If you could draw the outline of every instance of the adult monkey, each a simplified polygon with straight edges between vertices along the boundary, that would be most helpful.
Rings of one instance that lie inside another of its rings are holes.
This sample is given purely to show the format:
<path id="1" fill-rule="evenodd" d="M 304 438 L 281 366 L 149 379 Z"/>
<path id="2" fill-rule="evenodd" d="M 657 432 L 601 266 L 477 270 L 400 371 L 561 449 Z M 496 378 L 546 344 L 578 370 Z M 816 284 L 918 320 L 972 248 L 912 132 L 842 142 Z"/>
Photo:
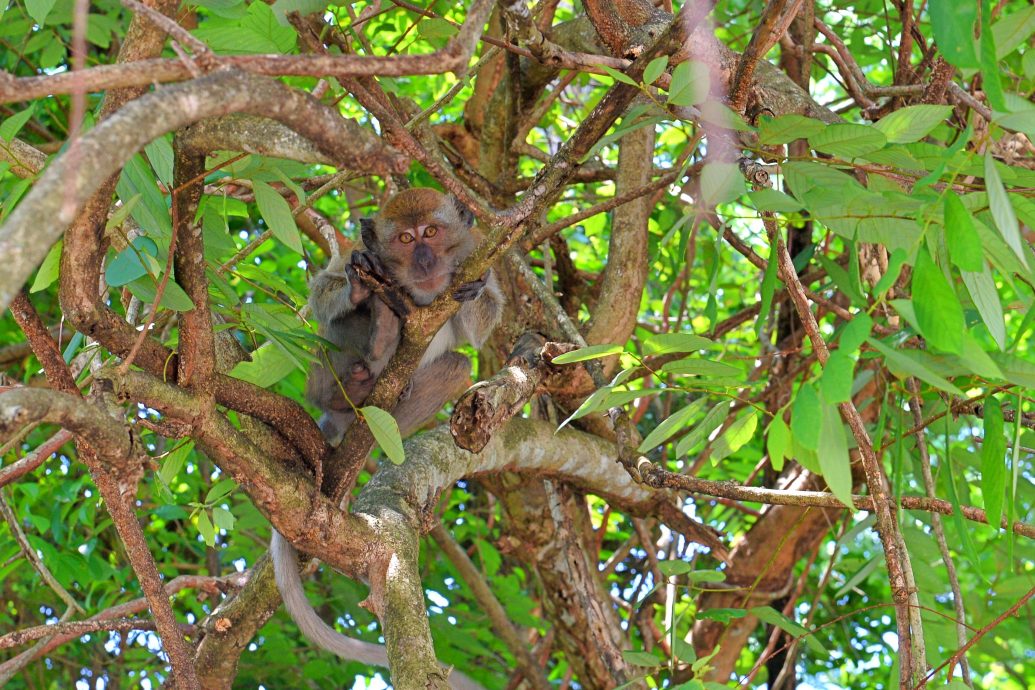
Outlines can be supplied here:
<path id="1" fill-rule="evenodd" d="M 339 348 L 311 369 L 306 397 L 325 413 L 319 425 L 330 443 L 338 444 L 354 417 L 351 406 L 361 404 L 399 344 L 401 321 L 385 302 L 356 278 L 356 267 L 372 274 L 391 286 L 407 293 L 416 305 L 427 305 L 449 286 L 457 268 L 477 246 L 478 237 L 472 228 L 474 216 L 458 199 L 429 188 L 403 190 L 388 201 L 375 218 L 361 221 L 364 251 L 354 252 L 348 265 L 339 256 L 312 280 L 309 303 L 320 324 L 320 334 Z M 480 348 L 501 318 L 504 298 L 491 269 L 482 279 L 463 284 L 452 296 L 464 304 L 434 337 L 393 414 L 404 437 L 436 413 L 469 377 L 470 361 L 452 349 L 466 341 Z M 274 529 L 271 549 L 277 585 L 290 615 L 304 635 L 320 647 L 348 659 L 379 665 L 388 664 L 384 649 L 337 633 L 316 614 L 304 594 L 294 548 Z M 454 687 L 463 686 L 467 679 L 455 677 Z"/>

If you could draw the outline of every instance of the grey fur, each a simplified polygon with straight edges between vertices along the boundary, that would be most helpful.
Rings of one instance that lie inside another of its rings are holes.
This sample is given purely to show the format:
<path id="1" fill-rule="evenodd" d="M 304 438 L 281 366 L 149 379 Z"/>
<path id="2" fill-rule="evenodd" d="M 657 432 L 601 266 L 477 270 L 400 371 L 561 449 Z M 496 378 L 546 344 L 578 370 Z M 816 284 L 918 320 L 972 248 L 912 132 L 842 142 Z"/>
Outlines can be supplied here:
<path id="1" fill-rule="evenodd" d="M 355 416 L 340 390 L 344 388 L 353 402 L 359 406 L 399 345 L 402 322 L 379 298 L 361 285 L 351 283 L 349 261 L 339 255 L 310 284 L 309 304 L 320 325 L 320 335 L 336 345 L 339 351 L 327 352 L 327 361 L 312 365 L 306 397 L 324 412 L 319 424 L 330 444 L 338 445 Z M 432 339 L 407 389 L 393 411 L 403 437 L 410 435 L 441 408 L 444 403 L 462 393 L 470 372 L 470 360 L 452 349 L 466 342 L 480 348 L 501 318 L 504 298 L 494 273 L 487 272 L 484 287 L 473 295 Z M 339 656 L 369 664 L 387 666 L 387 656 L 383 647 L 355 640 L 336 632 L 315 613 L 305 595 L 298 569 L 297 552 L 291 544 L 274 530 L 270 548 L 278 587 L 289 613 L 304 635 L 321 648 Z M 469 233 L 473 215 L 454 199 L 435 211 L 435 221 Z M 371 259 L 381 260 L 380 235 L 387 231 L 375 221 L 363 222 L 363 236 Z M 393 274 L 387 277 L 410 293 L 416 304 L 427 304 L 438 295 L 419 290 L 406 275 Z M 453 271 L 474 248 L 473 237 L 451 256 L 444 257 Z M 480 686 L 459 672 L 450 674 L 450 685 L 461 690 L 474 690 Z M 350 375 L 356 365 L 364 366 L 371 378 L 360 381 Z"/>

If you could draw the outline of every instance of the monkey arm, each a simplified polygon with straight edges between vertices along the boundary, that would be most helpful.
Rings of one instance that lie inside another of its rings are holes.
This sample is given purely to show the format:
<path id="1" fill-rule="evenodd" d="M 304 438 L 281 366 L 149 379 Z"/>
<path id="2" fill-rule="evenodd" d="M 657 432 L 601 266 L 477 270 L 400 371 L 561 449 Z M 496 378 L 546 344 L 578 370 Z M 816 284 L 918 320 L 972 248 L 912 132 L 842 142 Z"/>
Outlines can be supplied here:
<path id="1" fill-rule="evenodd" d="M 339 255 L 331 259 L 327 267 L 316 275 L 310 283 L 309 305 L 315 318 L 324 326 L 351 313 L 362 300 L 364 290 L 355 286 L 347 271 L 350 262 L 343 256 Z"/>
<path id="2" fill-rule="evenodd" d="M 402 436 L 406 437 L 414 432 L 426 421 L 436 414 L 447 401 L 454 399 L 470 386 L 470 361 L 463 355 L 451 351 L 443 354 L 417 370 L 411 380 L 409 393 L 396 406 L 392 413 L 397 421 Z"/>
<path id="3" fill-rule="evenodd" d="M 494 271 L 490 270 L 486 275 L 485 285 L 474 299 L 464 302 L 452 321 L 458 335 L 475 347 L 480 347 L 492 332 L 501 319 L 505 300 Z"/>

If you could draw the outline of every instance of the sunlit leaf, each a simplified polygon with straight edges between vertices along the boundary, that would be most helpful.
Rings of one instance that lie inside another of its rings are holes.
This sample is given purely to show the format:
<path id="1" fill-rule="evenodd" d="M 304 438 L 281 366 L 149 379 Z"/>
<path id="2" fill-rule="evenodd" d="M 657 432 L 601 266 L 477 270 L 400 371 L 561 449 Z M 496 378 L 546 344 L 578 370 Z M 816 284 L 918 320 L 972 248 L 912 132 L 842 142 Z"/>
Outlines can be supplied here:
<path id="1" fill-rule="evenodd" d="M 965 322 L 962 308 L 953 288 L 924 248 L 918 252 L 912 279 L 912 301 L 919 327 L 925 338 L 935 347 L 945 352 L 958 353 L 962 350 L 962 336 L 965 329 Z"/>
<path id="2" fill-rule="evenodd" d="M 944 214 L 946 241 L 951 261 L 962 271 L 969 271 L 974 272 L 981 271 L 984 264 L 984 253 L 977 235 L 973 219 L 970 213 L 955 194 L 950 191 L 945 195 Z"/>
<path id="3" fill-rule="evenodd" d="M 405 459 L 401 436 L 397 422 L 391 414 L 377 407 L 371 406 L 360 407 L 360 413 L 370 429 L 379 446 L 394 464 L 402 464 Z"/>
<path id="4" fill-rule="evenodd" d="M 1004 418 L 999 401 L 993 396 L 989 396 L 983 403 L 984 425 L 981 449 L 981 492 L 988 523 L 998 530 L 1001 523 L 1006 487 L 1007 469 L 1006 458 L 1006 440 L 1004 434 Z"/>
<path id="5" fill-rule="evenodd" d="M 1017 256 L 1023 265 L 1027 267 L 1027 258 L 1016 215 L 995 165 L 994 159 L 989 151 L 985 158 L 985 178 L 991 214 L 1003 238 Z"/>
<path id="6" fill-rule="evenodd" d="M 303 252 L 299 231 L 289 205 L 284 198 L 266 183 L 258 180 L 253 180 L 253 188 L 257 205 L 262 216 L 275 237 L 293 250 L 299 253 Z"/>
<path id="7" fill-rule="evenodd" d="M 621 353 L 625 349 L 620 345 L 600 344 L 577 349 L 557 356 L 552 359 L 552 364 L 567 364 L 596 359 Z"/>
<path id="8" fill-rule="evenodd" d="M 667 67 L 668 63 L 668 56 L 661 56 L 650 61 L 644 70 L 643 77 L 643 83 L 648 85 L 652 84 L 663 74 Z"/>
<path id="9" fill-rule="evenodd" d="M 836 497 L 848 507 L 852 508 L 852 484 L 850 460 L 844 426 L 837 406 L 824 401 L 821 411 L 821 422 L 818 437 L 817 453 L 823 477 Z"/>
<path id="10" fill-rule="evenodd" d="M 874 127 L 884 133 L 889 143 L 910 143 L 922 139 L 947 118 L 952 113 L 952 106 L 930 105 L 915 105 L 902 108 L 890 113 L 875 123 Z"/>
<path id="11" fill-rule="evenodd" d="M 664 420 L 643 440 L 638 449 L 642 453 L 647 452 L 664 442 L 675 433 L 685 427 L 689 422 L 703 407 L 707 399 L 702 397 L 690 402 L 687 406 L 676 411 Z"/>

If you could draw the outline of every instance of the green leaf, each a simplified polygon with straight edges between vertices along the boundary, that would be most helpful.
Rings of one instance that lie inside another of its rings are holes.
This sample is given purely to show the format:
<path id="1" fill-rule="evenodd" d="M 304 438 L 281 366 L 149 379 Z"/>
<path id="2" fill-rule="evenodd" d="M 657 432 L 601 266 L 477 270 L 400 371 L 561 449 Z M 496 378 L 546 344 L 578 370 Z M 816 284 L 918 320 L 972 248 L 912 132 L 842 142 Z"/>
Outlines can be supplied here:
<path id="1" fill-rule="evenodd" d="M 703 167 L 700 178 L 701 192 L 701 201 L 708 206 L 714 206 L 734 200 L 744 194 L 746 190 L 746 182 L 737 165 L 732 163 L 706 162 Z"/>
<path id="2" fill-rule="evenodd" d="M 725 624 L 734 618 L 738 619 L 743 618 L 748 615 L 746 609 L 734 608 L 714 608 L 702 611 L 698 611 L 697 615 L 697 619 L 714 620 L 720 623 Z"/>
<path id="3" fill-rule="evenodd" d="M 692 375 L 716 377 L 739 377 L 744 373 L 740 368 L 721 362 L 708 360 L 688 358 L 667 363 L 661 367 L 661 372 L 679 375 Z"/>
<path id="4" fill-rule="evenodd" d="M 552 359 L 552 364 L 567 364 L 601 358 L 621 353 L 624 349 L 623 345 L 604 344 L 600 344 L 577 349 L 557 356 Z"/>
<path id="5" fill-rule="evenodd" d="M 859 349 L 871 332 L 873 325 L 872 318 L 865 312 L 861 312 L 853 316 L 853 317 L 840 333 L 839 340 L 839 350 L 843 350 L 847 353 L 853 353 Z"/>
<path id="6" fill-rule="evenodd" d="M 689 584 L 706 583 L 716 583 L 726 581 L 726 575 L 724 572 L 715 570 L 694 570 L 688 574 L 687 580 Z"/>
<path id="7" fill-rule="evenodd" d="M 768 433 L 766 443 L 767 452 L 769 456 L 773 469 L 778 472 L 782 471 L 785 459 L 788 455 L 791 443 L 790 429 L 780 416 L 776 415 L 768 427 Z"/>
<path id="8" fill-rule="evenodd" d="M 717 346 L 713 341 L 701 336 L 685 333 L 664 333 L 650 336 L 645 343 L 645 348 L 648 354 L 655 355 L 674 353 L 687 353 L 705 349 L 712 349 Z"/>
<path id="9" fill-rule="evenodd" d="M 884 147 L 887 143 L 887 138 L 881 131 L 872 126 L 860 125 L 852 123 L 837 123 L 828 126 L 808 139 L 810 146 L 818 150 L 849 159 L 861 156 Z"/>
<path id="10" fill-rule="evenodd" d="M 35 112 L 35 103 L 29 107 L 5 119 L 0 124 L 0 136 L 4 141 L 11 142 L 17 134 Z"/>
<path id="11" fill-rule="evenodd" d="M 972 216 L 957 196 L 949 190 L 944 199 L 944 221 L 947 247 L 949 252 L 950 260 L 962 271 L 969 271 L 974 272 L 981 271 L 984 264 L 984 252 L 977 234 Z"/>
<path id="12" fill-rule="evenodd" d="M 397 422 L 391 414 L 379 408 L 372 406 L 360 407 L 360 412 L 378 444 L 388 457 L 395 464 L 402 464 L 405 459 L 401 436 Z"/>
<path id="13" fill-rule="evenodd" d="M 42 26 L 56 3 L 56 0 L 25 0 L 25 4 L 26 10 L 30 17 L 38 24 Z"/>
<path id="14" fill-rule="evenodd" d="M 660 666 L 662 662 L 659 658 L 648 652 L 643 651 L 623 650 L 622 657 L 628 664 L 636 666 L 653 667 Z"/>
<path id="15" fill-rule="evenodd" d="M 908 256 L 905 250 L 900 248 L 894 250 L 892 254 L 889 258 L 887 270 L 873 288 L 873 294 L 880 295 L 887 291 L 897 280 Z"/>
<path id="16" fill-rule="evenodd" d="M 736 420 L 716 441 L 713 447 L 711 459 L 713 463 L 717 463 L 742 447 L 752 438 L 757 427 L 757 415 L 753 409 L 749 409 L 746 413 Z"/>
<path id="17" fill-rule="evenodd" d="M 703 420 L 688 433 L 677 445 L 675 453 L 676 457 L 682 457 L 692 449 L 711 435 L 713 431 L 723 424 L 730 411 L 730 402 L 724 401 L 719 403 L 706 414 Z"/>
<path id="18" fill-rule="evenodd" d="M 918 360 L 907 350 L 897 350 L 890 347 L 878 340 L 869 337 L 866 342 L 883 355 L 889 367 L 897 374 L 907 376 L 914 376 L 942 390 L 958 396 L 964 396 L 963 392 L 946 379 L 937 374 L 924 364 Z"/>
<path id="19" fill-rule="evenodd" d="M 442 40 L 449 39 L 457 33 L 458 29 L 451 24 L 447 20 L 440 18 L 424 18 L 418 25 L 418 32 L 424 38 L 430 40 Z"/>
<path id="20" fill-rule="evenodd" d="M 636 87 L 638 86 L 638 83 L 629 76 L 618 70 L 604 65 L 600 65 L 601 69 L 617 81 Z"/>
<path id="21" fill-rule="evenodd" d="M 158 247 L 152 239 L 146 236 L 138 236 L 107 265 L 105 272 L 105 280 L 109 286 L 120 287 L 149 274 L 149 269 L 154 265 L 147 257 L 155 258 L 158 253 Z"/>
<path id="22" fill-rule="evenodd" d="M 220 481 L 213 485 L 208 491 L 204 500 L 207 505 L 221 500 L 231 492 L 237 483 L 232 479 L 228 478 Z"/>
<path id="23" fill-rule="evenodd" d="M 982 77 L 982 86 L 989 104 L 994 111 L 1005 111 L 1006 107 L 996 49 L 994 32 L 990 30 L 982 30 L 979 40 L 979 58 Z M 981 0 L 981 27 L 991 26 L 991 0 Z"/>
<path id="24" fill-rule="evenodd" d="M 148 160 L 159 179 L 168 187 L 172 187 L 173 177 L 174 155 L 170 139 L 166 137 L 159 137 L 145 146 L 144 152 Z"/>
<path id="25" fill-rule="evenodd" d="M 821 426 L 819 431 L 817 453 L 822 474 L 834 495 L 849 508 L 853 508 L 851 471 L 847 440 L 843 424 L 837 406 L 824 401 L 821 412 Z"/>
<path id="26" fill-rule="evenodd" d="M 1001 522 L 1006 486 L 1007 470 L 1006 457 L 1006 443 L 1004 435 L 1004 419 L 1000 402 L 994 397 L 989 395 L 984 404 L 984 435 L 981 450 L 981 490 L 983 502 L 989 524 L 998 532 L 1001 528 Z"/>
<path id="27" fill-rule="evenodd" d="M 766 145 L 782 145 L 798 139 L 808 138 L 822 132 L 827 126 L 823 121 L 794 114 L 790 114 L 771 119 L 764 119 L 759 128 L 759 142 Z"/>
<path id="28" fill-rule="evenodd" d="M 1035 5 L 1002 17 L 992 25 L 992 30 L 996 52 L 996 58 L 1001 59 L 1007 56 L 1028 39 L 1035 31 Z M 1029 55 L 1032 51 L 1026 50 L 1025 55 Z"/>
<path id="29" fill-rule="evenodd" d="M 251 361 L 241 361 L 229 372 L 231 376 L 254 384 L 264 388 L 268 388 L 281 380 L 297 368 L 298 364 L 273 342 L 267 342 L 251 353 Z"/>
<path id="30" fill-rule="evenodd" d="M 195 306 L 186 292 L 172 279 L 168 279 L 160 303 L 160 307 L 180 312 L 191 311 Z M 146 303 L 153 303 L 157 295 L 157 285 L 162 277 L 153 278 L 146 276 L 132 281 L 126 285 L 130 292 Z"/>
<path id="31" fill-rule="evenodd" d="M 39 268 L 29 292 L 34 293 L 41 291 L 53 284 L 59 276 L 60 262 L 62 247 L 62 241 L 60 240 L 51 247 Z"/>
<path id="32" fill-rule="evenodd" d="M 694 61 L 684 61 L 675 66 L 672 73 L 667 103 L 676 106 L 690 106 L 700 104 L 707 98 L 710 87 L 710 76 L 707 66 L 700 62 Z"/>
<path id="33" fill-rule="evenodd" d="M 557 431 L 559 431 L 573 420 L 581 418 L 598 410 L 603 408 L 607 398 L 614 388 L 610 385 L 601 388 L 595 391 L 567 418 L 559 425 Z"/>
<path id="34" fill-rule="evenodd" d="M 772 303 L 778 280 L 778 260 L 776 247 L 771 247 L 760 289 L 760 301 L 759 316 L 755 323 L 755 333 L 758 340 L 763 340 L 763 332 L 769 319 L 772 315 Z"/>
<path id="35" fill-rule="evenodd" d="M 884 133 L 889 143 L 910 143 L 918 141 L 927 135 L 936 127 L 950 116 L 953 106 L 931 105 L 916 105 L 899 109 L 884 117 L 874 124 L 874 127 Z"/>
<path id="36" fill-rule="evenodd" d="M 638 448 L 638 452 L 645 453 L 661 444 L 688 424 L 690 419 L 696 415 L 703 407 L 708 398 L 702 397 L 691 402 L 687 406 L 676 411 L 658 425 L 643 441 Z"/>
<path id="37" fill-rule="evenodd" d="M 674 656 L 679 660 L 685 663 L 693 663 L 698 658 L 694 650 L 693 645 L 678 637 L 672 638 L 672 651 Z M 670 690 L 676 690 L 675 687 Z"/>
<path id="38" fill-rule="evenodd" d="M 971 535 L 971 529 L 966 522 L 961 511 L 961 504 L 958 493 L 951 454 L 947 453 L 942 465 L 946 472 L 945 483 L 948 488 L 949 500 L 953 507 L 953 520 L 968 559 L 980 577 L 984 578 L 980 560 Z"/>
<path id="39" fill-rule="evenodd" d="M 990 209 L 993 219 L 1003 238 L 1020 260 L 1024 266 L 1028 267 L 1026 254 L 1024 248 L 1024 241 L 1021 235 L 1016 215 L 1010 201 L 990 151 L 985 156 L 985 179 Z"/>
<path id="40" fill-rule="evenodd" d="M 263 218 L 275 237 L 291 249 L 301 254 L 303 250 L 299 231 L 289 205 L 283 197 L 267 184 L 259 180 L 253 180 L 253 189 L 257 206 Z"/>
<path id="41" fill-rule="evenodd" d="M 821 421 L 820 399 L 813 384 L 805 384 L 800 387 L 793 402 L 791 420 L 791 430 L 793 438 L 806 448 L 814 450 L 818 449 Z"/>
<path id="42" fill-rule="evenodd" d="M 756 210 L 761 211 L 767 211 L 777 213 L 793 213 L 802 209 L 803 205 L 797 200 L 781 191 L 768 188 L 765 188 L 748 192 L 748 197 Z"/>
<path id="43" fill-rule="evenodd" d="M 854 377 L 855 358 L 841 349 L 832 352 L 824 367 L 820 379 L 820 390 L 823 400 L 829 403 L 835 403 L 848 402 L 851 398 L 851 393 Z"/>
<path id="44" fill-rule="evenodd" d="M 158 475 L 164 485 L 168 486 L 179 472 L 182 468 L 187 458 L 193 450 L 194 446 L 193 442 L 189 441 L 180 445 L 168 454 L 163 462 Z"/>
<path id="45" fill-rule="evenodd" d="M 212 547 L 215 545 L 216 535 L 216 531 L 208 514 L 207 510 L 202 510 L 197 513 L 197 524 L 198 530 L 207 546 Z"/>
<path id="46" fill-rule="evenodd" d="M 748 613 L 754 616 L 763 622 L 776 627 L 796 638 L 802 638 L 807 645 L 815 652 L 825 657 L 828 653 L 816 637 L 811 631 L 790 619 L 781 612 L 769 606 L 761 606 L 748 609 Z"/>
<path id="47" fill-rule="evenodd" d="M 931 344 L 941 351 L 959 354 L 962 349 L 962 336 L 965 329 L 965 322 L 962 307 L 953 289 L 939 267 L 933 261 L 924 247 L 918 252 L 912 278 L 912 301 L 921 333 Z"/>
<path id="48" fill-rule="evenodd" d="M 643 73 L 643 83 L 648 85 L 652 84 L 665 72 L 669 60 L 668 56 L 662 56 L 653 59 L 648 64 Z"/>
<path id="49" fill-rule="evenodd" d="M 658 562 L 658 568 L 663 575 L 671 577 L 680 575 L 691 572 L 694 567 L 688 562 L 680 560 L 663 560 Z"/>
<path id="50" fill-rule="evenodd" d="M 983 263 L 980 272 L 961 272 L 962 279 L 984 323 L 1001 351 L 1005 350 L 1007 341 L 1004 313 L 997 288 L 988 265 Z"/>
<path id="51" fill-rule="evenodd" d="M 928 8 L 938 50 L 948 63 L 961 68 L 977 68 L 979 64 L 974 45 L 974 28 L 977 23 L 978 5 L 975 1 L 943 0 L 930 0 Z"/>
<path id="52" fill-rule="evenodd" d="M 212 517 L 216 527 L 227 532 L 232 531 L 236 520 L 232 513 L 222 506 L 216 506 L 212 508 Z"/>

